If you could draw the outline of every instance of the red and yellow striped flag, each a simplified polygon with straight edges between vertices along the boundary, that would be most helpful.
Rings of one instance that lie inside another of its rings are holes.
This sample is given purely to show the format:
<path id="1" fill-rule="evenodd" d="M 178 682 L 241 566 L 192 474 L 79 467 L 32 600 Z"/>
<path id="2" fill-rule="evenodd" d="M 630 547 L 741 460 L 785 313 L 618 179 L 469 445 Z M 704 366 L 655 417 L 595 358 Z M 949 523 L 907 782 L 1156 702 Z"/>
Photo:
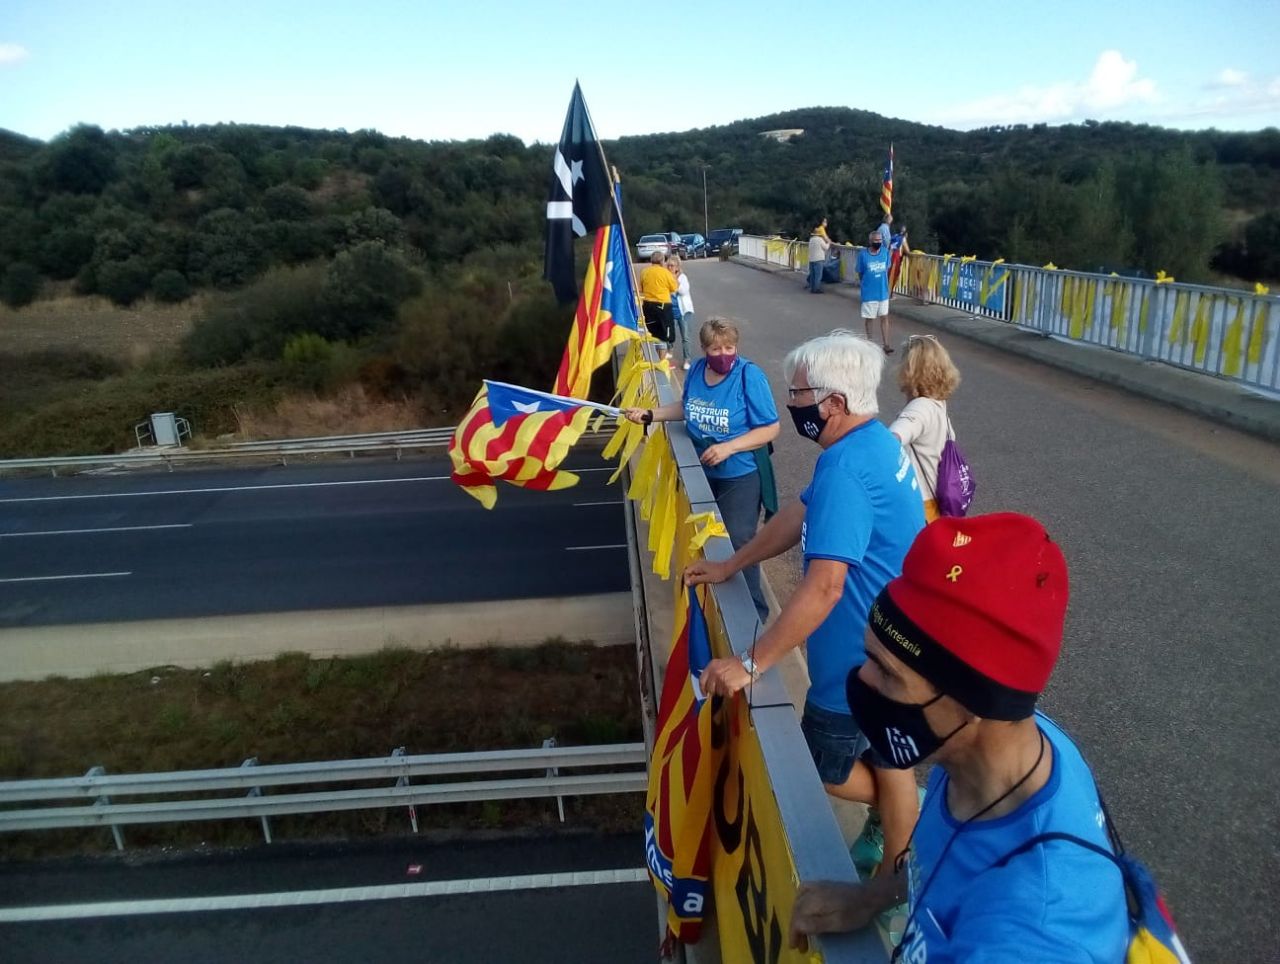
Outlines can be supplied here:
<path id="1" fill-rule="evenodd" d="M 586 428 L 594 412 L 592 408 L 538 412 L 509 418 L 500 426 L 494 423 L 488 402 L 487 390 L 482 386 L 468 412 L 457 427 L 449 449 L 453 481 L 491 510 L 497 499 L 496 480 L 502 480 L 521 487 L 542 490 L 569 488 L 580 480 L 578 475 L 557 468 Z"/>
<path id="2" fill-rule="evenodd" d="M 892 143 L 889 150 L 887 165 L 884 170 L 880 205 L 885 214 L 890 214 L 892 210 L 893 194 L 893 183 L 894 153 Z"/>

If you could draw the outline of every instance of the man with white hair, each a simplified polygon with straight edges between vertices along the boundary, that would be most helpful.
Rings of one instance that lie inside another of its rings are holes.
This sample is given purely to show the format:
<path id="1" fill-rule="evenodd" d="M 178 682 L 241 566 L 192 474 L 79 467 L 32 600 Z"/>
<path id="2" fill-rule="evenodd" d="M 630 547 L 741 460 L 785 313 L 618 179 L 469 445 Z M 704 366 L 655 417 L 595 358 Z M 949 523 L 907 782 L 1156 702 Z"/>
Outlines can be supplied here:
<path id="1" fill-rule="evenodd" d="M 905 554 L 925 522 L 915 474 L 899 441 L 877 419 L 877 390 L 886 358 L 879 347 L 849 331 L 837 330 L 796 347 L 785 359 L 790 412 L 798 433 L 822 446 L 811 483 L 796 502 L 786 506 L 726 562 L 699 561 L 685 570 L 686 583 L 722 582 L 742 569 L 778 555 L 800 543 L 804 559 L 804 577 L 773 624 L 762 633 L 748 656 L 711 660 L 700 678 L 703 692 L 730 696 L 806 640 L 810 685 L 801 726 L 820 776 L 831 795 L 877 806 L 880 815 L 869 820 L 871 834 L 883 825 L 883 844 L 872 858 L 859 861 L 865 872 L 887 855 L 889 868 L 897 854 L 906 849 L 918 812 L 917 788 L 911 770 L 894 769 L 872 751 L 853 719 L 844 686 L 850 671 L 865 660 L 863 633 L 872 603 L 888 582 L 900 574 Z"/>

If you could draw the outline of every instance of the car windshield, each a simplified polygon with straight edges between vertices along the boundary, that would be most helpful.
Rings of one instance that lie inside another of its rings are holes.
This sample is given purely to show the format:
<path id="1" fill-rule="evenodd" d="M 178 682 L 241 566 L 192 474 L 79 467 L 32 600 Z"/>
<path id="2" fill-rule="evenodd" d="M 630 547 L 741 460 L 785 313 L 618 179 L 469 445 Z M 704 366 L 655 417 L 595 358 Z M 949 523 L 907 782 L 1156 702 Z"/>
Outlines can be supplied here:
<path id="1" fill-rule="evenodd" d="M 731 229 L 718 229 L 711 231 L 710 236 L 709 234 L 710 239 L 719 240 L 726 239 L 732 237 L 733 233 Z"/>
<path id="2" fill-rule="evenodd" d="M 698 236 L 693 234 L 687 234 L 682 236 L 683 240 L 688 243 L 692 243 L 697 240 Z"/>
<path id="3" fill-rule="evenodd" d="M 638 243 L 660 243 L 668 240 L 665 235 L 647 235 L 640 238 Z"/>

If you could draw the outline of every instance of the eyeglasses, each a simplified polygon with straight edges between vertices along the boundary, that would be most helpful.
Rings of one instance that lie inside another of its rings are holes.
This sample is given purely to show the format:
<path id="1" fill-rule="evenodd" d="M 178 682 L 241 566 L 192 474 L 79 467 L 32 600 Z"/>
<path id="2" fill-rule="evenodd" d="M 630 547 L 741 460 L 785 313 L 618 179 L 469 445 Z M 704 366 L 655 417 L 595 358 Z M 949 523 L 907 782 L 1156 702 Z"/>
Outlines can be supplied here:
<path id="1" fill-rule="evenodd" d="M 813 386 L 804 388 L 787 388 L 789 399 L 793 400 L 799 395 L 809 392 L 814 392 L 816 398 L 816 393 L 820 391 L 826 391 L 831 392 L 831 390 L 821 386 Z"/>
<path id="2" fill-rule="evenodd" d="M 928 340 L 937 342 L 938 340 L 935 334 L 913 334 L 908 337 L 907 342 L 908 345 L 921 340 Z"/>

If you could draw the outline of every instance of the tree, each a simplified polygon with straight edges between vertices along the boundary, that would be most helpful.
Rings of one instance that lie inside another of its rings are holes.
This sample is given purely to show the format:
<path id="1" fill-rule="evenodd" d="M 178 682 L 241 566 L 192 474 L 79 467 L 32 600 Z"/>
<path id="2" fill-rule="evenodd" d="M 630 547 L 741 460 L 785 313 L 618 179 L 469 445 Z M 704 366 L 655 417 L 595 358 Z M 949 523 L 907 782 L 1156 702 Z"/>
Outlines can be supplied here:
<path id="1" fill-rule="evenodd" d="M 254 234 L 252 220 L 242 212 L 229 209 L 221 209 L 206 215 L 197 222 L 188 263 L 188 275 L 201 283 L 225 289 L 238 287 L 257 275 L 264 265 L 263 249 Z"/>
<path id="2" fill-rule="evenodd" d="M 151 277 L 151 267 L 142 256 L 133 255 L 124 260 L 107 261 L 98 265 L 96 269 L 97 290 L 117 305 L 126 306 L 130 305 L 146 293 Z"/>
<path id="3" fill-rule="evenodd" d="M 172 269 L 164 269 L 156 274 L 151 281 L 150 287 L 153 294 L 157 300 L 169 303 L 176 303 L 186 300 L 191 294 L 190 284 L 185 276 L 179 271 Z"/>
<path id="4" fill-rule="evenodd" d="M 18 308 L 31 303 L 39 293 L 41 282 L 40 274 L 33 265 L 23 262 L 11 262 L 5 269 L 0 279 L 0 300 L 11 307 Z"/>
<path id="5" fill-rule="evenodd" d="M 325 284 L 324 299 L 328 321 L 322 334 L 334 338 L 354 337 L 367 333 L 392 318 L 401 303 L 419 292 L 423 285 L 422 275 L 408 263 L 402 255 L 382 242 L 368 241 L 338 253 L 329 266 Z"/>
<path id="6" fill-rule="evenodd" d="M 92 125 L 79 125 L 50 142 L 42 157 L 45 174 L 51 189 L 76 194 L 100 194 L 115 176 L 117 168 L 117 152 L 114 142 L 99 127 Z"/>

